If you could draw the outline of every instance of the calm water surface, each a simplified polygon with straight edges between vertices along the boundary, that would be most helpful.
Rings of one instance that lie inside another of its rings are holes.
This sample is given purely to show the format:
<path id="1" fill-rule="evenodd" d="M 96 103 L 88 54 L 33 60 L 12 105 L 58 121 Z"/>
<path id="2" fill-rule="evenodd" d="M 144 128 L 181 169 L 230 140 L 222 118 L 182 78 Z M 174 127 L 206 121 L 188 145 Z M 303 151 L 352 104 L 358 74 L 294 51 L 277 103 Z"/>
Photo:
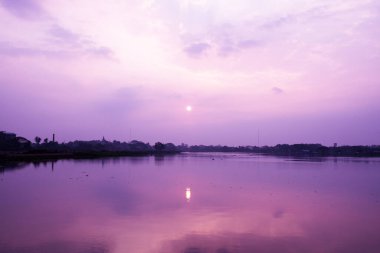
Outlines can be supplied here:
<path id="1" fill-rule="evenodd" d="M 147 157 L 76 161 L 66 160 L 44 164 L 27 164 L 17 167 L 2 167 L 0 175 L 0 253 L 101 253 L 175 253 L 233 253 L 344 252 L 360 253 L 371 252 L 380 253 L 380 159 L 350 158 L 301 160 L 240 154 L 210 154 L 188 154 L 166 157 Z"/>

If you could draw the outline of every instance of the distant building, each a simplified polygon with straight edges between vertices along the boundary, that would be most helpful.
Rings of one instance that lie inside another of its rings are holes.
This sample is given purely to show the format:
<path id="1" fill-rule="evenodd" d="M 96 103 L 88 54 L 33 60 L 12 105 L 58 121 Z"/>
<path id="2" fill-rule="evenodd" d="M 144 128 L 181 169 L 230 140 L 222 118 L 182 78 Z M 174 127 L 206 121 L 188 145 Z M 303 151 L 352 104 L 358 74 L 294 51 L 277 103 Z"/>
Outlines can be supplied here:
<path id="1" fill-rule="evenodd" d="M 25 150 L 31 148 L 31 142 L 25 138 L 23 137 L 17 136 L 16 134 L 3 131 L 0 131 L 0 150 L 5 151 L 16 151 Z"/>
<path id="2" fill-rule="evenodd" d="M 16 134 L 8 132 L 2 131 L 0 131 L 0 140 L 11 140 L 16 138 Z"/>

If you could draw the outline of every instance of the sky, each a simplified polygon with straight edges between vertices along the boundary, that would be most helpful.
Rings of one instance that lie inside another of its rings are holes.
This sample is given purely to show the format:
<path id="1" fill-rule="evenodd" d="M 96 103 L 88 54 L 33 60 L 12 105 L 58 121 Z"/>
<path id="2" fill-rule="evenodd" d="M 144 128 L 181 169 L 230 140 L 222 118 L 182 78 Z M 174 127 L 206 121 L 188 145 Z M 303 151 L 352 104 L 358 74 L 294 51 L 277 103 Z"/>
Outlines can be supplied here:
<path id="1" fill-rule="evenodd" d="M 275 145 L 279 143 L 320 143 L 326 145 L 367 145 L 380 144 L 380 2 L 376 0 L 218 0 L 0 0 L 0 130 L 9 131 L 33 140 L 35 136 L 51 138 L 54 132 L 58 141 L 105 139 L 127 141 L 134 139 L 152 143 L 159 141 L 176 143 L 226 145 Z"/>

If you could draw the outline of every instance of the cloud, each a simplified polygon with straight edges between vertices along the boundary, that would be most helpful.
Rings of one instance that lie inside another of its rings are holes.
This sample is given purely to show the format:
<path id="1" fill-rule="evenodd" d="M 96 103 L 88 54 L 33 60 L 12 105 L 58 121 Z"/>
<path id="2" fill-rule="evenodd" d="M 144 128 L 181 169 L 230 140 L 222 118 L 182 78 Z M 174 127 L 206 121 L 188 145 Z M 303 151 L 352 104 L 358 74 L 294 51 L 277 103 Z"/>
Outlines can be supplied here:
<path id="1" fill-rule="evenodd" d="M 226 45 L 219 48 L 219 55 L 222 56 L 227 56 L 231 54 L 232 53 L 236 52 L 237 49 L 235 49 L 237 48 L 231 45 Z"/>
<path id="2" fill-rule="evenodd" d="M 272 87 L 272 92 L 275 94 L 282 94 L 284 92 L 283 89 L 276 87 Z"/>
<path id="3" fill-rule="evenodd" d="M 218 36 L 210 36 L 205 39 L 212 41 L 212 43 L 218 51 L 219 56 L 227 56 L 231 54 L 239 52 L 241 50 L 246 50 L 251 48 L 260 46 L 262 44 L 258 41 L 253 39 L 242 40 L 237 42 L 230 39 L 222 38 L 218 38 Z M 189 45 L 184 50 L 189 56 L 198 57 L 204 54 L 211 49 L 211 45 L 208 43 L 200 43 L 196 42 Z M 232 31 L 228 37 L 233 37 L 235 36 Z"/>
<path id="4" fill-rule="evenodd" d="M 319 24 L 353 12 L 360 4 L 356 3 L 340 4 L 334 4 L 328 5 L 316 2 L 312 2 L 308 4 L 302 4 L 300 8 L 294 8 L 286 5 L 282 6 L 283 10 L 281 15 L 271 11 L 264 13 L 260 18 L 249 15 L 242 21 L 239 16 L 234 16 L 230 19 L 218 15 L 219 13 L 214 13 L 215 17 L 212 22 L 206 22 L 196 30 L 192 29 L 192 19 L 180 23 L 186 32 L 181 35 L 185 40 L 185 46 L 189 42 L 187 38 L 194 38 L 193 42 L 202 41 L 208 41 L 217 52 L 219 56 L 224 56 L 236 53 L 240 53 L 244 50 L 248 50 L 260 46 L 270 46 L 297 40 L 305 40 L 301 35 L 304 31 L 306 33 L 312 29 L 320 29 Z M 194 43 L 186 48 L 190 55 L 200 55 L 206 51 L 199 43 Z M 329 28 L 314 34 L 318 39 L 325 33 L 331 38 L 328 32 L 333 28 Z M 342 19 L 339 19 L 337 23 L 332 25 L 331 27 L 339 25 Z M 296 28 L 299 32 L 293 33 Z M 244 9 L 240 11 L 244 14 Z M 209 10 L 212 14 L 214 12 Z"/>
<path id="5" fill-rule="evenodd" d="M 64 57 L 66 54 L 65 52 L 58 50 L 41 49 L 29 47 L 24 47 L 13 45 L 9 43 L 5 42 L 0 42 L 0 55 L 4 56 L 13 57 L 40 57 L 40 56 L 52 58 Z"/>
<path id="6" fill-rule="evenodd" d="M 193 56 L 197 57 L 203 55 L 206 51 L 210 49 L 212 47 L 207 43 L 202 42 L 198 43 L 194 43 L 186 47 L 184 50 L 189 56 Z"/>
<path id="7" fill-rule="evenodd" d="M 83 48 L 79 45 L 77 48 L 65 49 L 63 47 L 52 49 L 42 49 L 31 47 L 24 47 L 12 45 L 9 43 L 4 42 L 0 42 L 0 55 L 4 56 L 13 57 L 45 57 L 55 59 L 59 59 L 63 60 L 68 58 L 79 57 L 86 55 L 86 56 L 90 56 L 103 58 L 107 59 L 107 58 L 111 59 L 113 56 L 113 51 L 106 47 L 91 47 Z"/>
<path id="8" fill-rule="evenodd" d="M 254 35 L 250 34 L 252 32 L 244 25 L 230 23 L 232 24 L 225 24 L 217 25 L 210 27 L 208 31 L 201 34 L 191 35 L 193 34 L 186 34 L 182 37 L 186 46 L 184 50 L 188 55 L 193 56 L 199 56 L 204 54 L 204 53 L 212 48 L 214 49 L 218 56 L 222 57 L 241 52 L 241 51 L 250 49 L 264 45 L 263 40 L 256 40 L 257 34 Z M 207 43 L 203 42 L 207 40 Z"/>
<path id="9" fill-rule="evenodd" d="M 27 19 L 38 19 L 38 18 L 46 16 L 46 14 L 43 9 L 39 6 L 37 2 L 32 0 L 0 0 L 0 4 L 7 10 L 14 15 L 20 18 Z"/>
<path id="10" fill-rule="evenodd" d="M 48 32 L 48 34 L 58 42 L 61 43 L 66 43 L 74 45 L 80 45 L 81 40 L 81 36 L 80 35 L 75 33 L 60 26 L 55 24 L 55 25 L 52 26 Z"/>
<path id="11" fill-rule="evenodd" d="M 293 23 L 307 23 L 326 20 L 328 18 L 332 18 L 335 16 L 337 16 L 351 12 L 357 7 L 361 5 L 359 2 L 357 3 L 339 4 L 335 3 L 334 5 L 322 5 L 318 4 L 305 9 L 301 11 L 288 11 L 285 15 L 269 19 L 258 28 L 265 29 L 277 29 L 283 27 L 281 26 L 289 25 Z"/>
<path id="12" fill-rule="evenodd" d="M 82 51 L 87 54 L 104 57 L 112 57 L 113 51 L 109 48 L 102 46 L 96 46 L 94 42 L 89 39 L 85 36 L 71 31 L 61 26 L 54 24 L 48 32 L 52 39 L 55 44 L 61 47 L 67 46 L 72 49 L 76 49 L 77 50 Z"/>
<path id="13" fill-rule="evenodd" d="M 274 19 L 265 23 L 260 27 L 263 29 L 273 29 L 278 28 L 286 24 L 288 24 L 295 20 L 297 17 L 297 15 L 287 15 L 289 16 L 285 16 Z"/>
<path id="14" fill-rule="evenodd" d="M 247 49 L 253 47 L 259 46 L 261 44 L 258 41 L 250 39 L 246 40 L 243 40 L 238 43 L 238 47 L 243 49 Z"/>
<path id="15" fill-rule="evenodd" d="M 88 48 L 86 51 L 87 53 L 92 55 L 97 56 L 104 58 L 112 58 L 114 53 L 113 52 L 110 48 L 106 47 L 91 47 L 93 48 Z"/>
<path id="16" fill-rule="evenodd" d="M 3 41 L 0 41 L 0 55 L 11 57 L 35 57 L 62 58 L 86 56 L 90 56 L 113 59 L 113 52 L 110 48 L 103 46 L 99 46 L 90 39 L 83 35 L 75 33 L 59 25 L 53 24 L 46 32 L 48 39 L 39 42 L 40 45 L 29 45 L 25 43 L 20 44 Z"/>
<path id="17" fill-rule="evenodd" d="M 261 43 L 256 40 L 250 39 L 246 39 L 248 40 L 242 40 L 235 43 L 234 43 L 230 41 L 227 42 L 223 41 L 219 42 L 220 41 L 214 41 L 214 45 L 215 44 L 219 46 L 219 55 L 222 56 L 227 56 L 234 53 L 237 53 L 242 50 L 247 50 L 252 48 L 257 47 L 261 45 Z"/>

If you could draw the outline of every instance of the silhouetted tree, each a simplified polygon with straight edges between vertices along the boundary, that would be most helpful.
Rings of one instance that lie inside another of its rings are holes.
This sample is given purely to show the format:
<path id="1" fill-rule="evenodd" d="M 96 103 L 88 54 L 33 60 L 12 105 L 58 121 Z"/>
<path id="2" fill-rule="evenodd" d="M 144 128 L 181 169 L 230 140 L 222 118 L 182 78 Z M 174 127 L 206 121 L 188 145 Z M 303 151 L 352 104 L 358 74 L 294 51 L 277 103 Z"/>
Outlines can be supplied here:
<path id="1" fill-rule="evenodd" d="M 41 141 L 41 138 L 37 136 L 34 138 L 36 144 L 37 143 L 39 145 Z"/>
<path id="2" fill-rule="evenodd" d="M 154 146 L 154 149 L 157 151 L 161 151 L 165 149 L 165 145 L 160 142 L 156 142 Z"/>
<path id="3" fill-rule="evenodd" d="M 45 138 L 44 141 L 45 144 L 49 143 L 48 142 L 48 138 Z"/>

